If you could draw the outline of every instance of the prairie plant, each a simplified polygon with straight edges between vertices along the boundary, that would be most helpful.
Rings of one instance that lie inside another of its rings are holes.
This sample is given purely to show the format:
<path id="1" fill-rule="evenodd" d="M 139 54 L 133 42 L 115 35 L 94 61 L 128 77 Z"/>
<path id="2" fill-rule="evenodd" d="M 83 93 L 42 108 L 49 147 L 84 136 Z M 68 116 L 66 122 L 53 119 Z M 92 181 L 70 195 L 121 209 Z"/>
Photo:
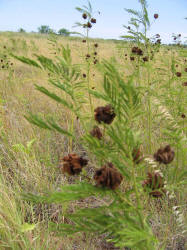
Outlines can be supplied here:
<path id="1" fill-rule="evenodd" d="M 49 204 L 57 203 L 66 207 L 63 211 L 63 217 L 69 219 L 59 223 L 50 222 L 49 227 L 52 231 L 56 231 L 58 235 L 64 235 L 83 232 L 104 235 L 107 240 L 114 243 L 118 248 L 129 247 L 133 249 L 164 249 L 165 242 L 159 243 L 157 237 L 153 234 L 151 226 L 154 215 L 150 216 L 149 211 L 158 198 L 161 205 L 172 199 L 171 194 L 179 192 L 186 183 L 186 172 L 183 168 L 178 174 L 181 164 L 186 164 L 185 158 L 186 150 L 183 146 L 186 142 L 186 130 L 180 127 L 164 105 L 157 100 L 159 93 L 153 93 L 154 85 L 150 75 L 153 69 L 151 61 L 152 53 L 152 45 L 147 37 L 147 31 L 150 26 L 150 22 L 148 17 L 146 1 L 140 0 L 142 11 L 126 10 L 135 16 L 131 19 L 130 24 L 134 29 L 127 27 L 130 35 L 124 37 L 132 40 L 135 44 L 131 49 L 134 59 L 138 64 L 138 69 L 125 79 L 122 71 L 118 69 L 114 59 L 97 62 L 97 71 L 102 77 L 102 90 L 97 90 L 90 88 L 91 69 L 92 61 L 90 46 L 89 30 L 96 21 L 93 17 L 90 3 L 82 8 L 76 8 L 82 13 L 82 17 L 87 23 L 76 23 L 87 31 L 83 41 L 87 43 L 86 67 L 87 71 L 82 74 L 80 64 L 74 64 L 71 55 L 71 49 L 62 45 L 54 59 L 35 54 L 36 60 L 20 56 L 11 55 L 22 62 L 44 71 L 48 74 L 50 87 L 48 88 L 35 84 L 36 89 L 59 104 L 64 110 L 70 114 L 71 120 L 70 125 L 62 127 L 56 118 L 45 115 L 41 116 L 31 113 L 25 116 L 28 121 L 41 128 L 51 131 L 56 131 L 69 139 L 68 154 L 62 157 L 59 168 L 62 172 L 73 176 L 80 175 L 79 182 L 75 176 L 76 183 L 63 186 L 60 191 L 42 194 L 24 194 L 24 198 L 29 202 Z M 177 149 L 177 166 L 172 165 L 175 154 L 170 145 L 160 148 L 151 158 L 153 141 L 153 128 L 152 123 L 154 119 L 158 122 L 158 117 L 167 124 L 162 132 L 164 142 L 168 140 Z M 68 212 L 70 203 L 83 199 L 91 200 L 94 196 L 97 201 L 96 205 L 89 202 L 82 208 L 75 208 L 74 213 Z M 147 120 L 146 134 L 148 138 L 147 146 L 149 154 L 144 160 L 142 144 L 145 144 L 145 135 L 139 125 L 140 120 Z M 84 157 L 73 152 L 75 144 L 83 149 Z M 146 68 L 146 84 L 142 86 L 141 72 Z M 95 103 L 101 103 L 101 106 L 93 107 Z M 22 150 L 27 152 L 27 148 L 21 146 Z M 154 14 L 154 19 L 158 19 L 158 14 Z M 159 48 L 159 41 L 154 48 Z M 154 111 L 157 115 L 155 118 L 152 114 Z M 140 26 L 143 26 L 143 31 L 140 31 Z M 145 107 L 145 114 L 141 111 Z M 13 148 L 20 149 L 20 145 Z M 148 213 L 144 212 L 148 206 Z M 51 40 L 54 45 L 56 40 Z M 93 45 L 96 49 L 98 44 Z"/>

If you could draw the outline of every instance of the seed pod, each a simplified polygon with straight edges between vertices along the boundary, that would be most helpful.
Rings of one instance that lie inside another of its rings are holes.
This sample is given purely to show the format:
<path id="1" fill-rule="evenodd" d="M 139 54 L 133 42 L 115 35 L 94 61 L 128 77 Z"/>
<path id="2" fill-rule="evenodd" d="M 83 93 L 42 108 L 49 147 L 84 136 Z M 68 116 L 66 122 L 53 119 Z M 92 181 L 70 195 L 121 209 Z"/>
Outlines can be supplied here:
<path id="1" fill-rule="evenodd" d="M 187 68 L 185 68 L 184 71 L 187 72 Z"/>
<path id="2" fill-rule="evenodd" d="M 186 86 L 187 86 L 187 82 L 185 82 L 181 85 Z"/>
<path id="3" fill-rule="evenodd" d="M 137 55 L 141 55 L 139 56 L 143 55 L 143 51 L 139 48 L 138 47 L 137 54 Z"/>
<path id="4" fill-rule="evenodd" d="M 134 61 L 135 59 L 132 55 L 130 58 L 131 61 Z"/>
<path id="5" fill-rule="evenodd" d="M 87 25 L 88 28 L 91 28 L 92 26 L 90 22 L 88 22 Z"/>
<path id="6" fill-rule="evenodd" d="M 82 74 L 83 78 L 86 78 L 86 74 L 84 73 Z"/>
<path id="7" fill-rule="evenodd" d="M 90 54 L 87 54 L 86 57 L 86 59 L 90 58 Z"/>
<path id="8" fill-rule="evenodd" d="M 131 52 L 135 54 L 136 54 L 139 48 L 137 47 L 132 47 L 132 48 Z"/>
<path id="9" fill-rule="evenodd" d="M 187 117 L 185 116 L 187 115 L 183 114 L 182 113 L 181 118 L 185 119 Z"/>
<path id="10" fill-rule="evenodd" d="M 103 122 L 107 124 L 111 124 L 114 119 L 116 115 L 114 112 L 114 110 L 110 104 L 104 107 L 102 106 L 103 107 L 98 107 L 94 110 L 95 114 L 95 120 L 99 123 Z"/>
<path id="11" fill-rule="evenodd" d="M 82 40 L 83 43 L 87 43 L 86 42 L 85 38 L 84 40 Z"/>
<path id="12" fill-rule="evenodd" d="M 159 15 L 158 14 L 154 14 L 154 18 L 157 19 Z"/>
<path id="13" fill-rule="evenodd" d="M 101 139 L 103 135 L 100 128 L 97 126 L 95 126 L 92 130 L 91 132 L 90 130 L 90 134 L 94 137 L 95 137 L 100 140 L 101 140 Z"/>
<path id="14" fill-rule="evenodd" d="M 87 14 L 85 13 L 83 13 L 82 16 L 83 19 L 87 19 Z"/>
<path id="15" fill-rule="evenodd" d="M 134 148 L 132 153 L 133 161 L 137 164 L 139 164 L 143 159 L 143 154 L 140 149 L 141 148 Z"/>
<path id="16" fill-rule="evenodd" d="M 148 61 L 148 56 L 144 56 L 146 57 L 143 57 L 143 61 L 146 62 Z"/>
<path id="17" fill-rule="evenodd" d="M 156 43 L 159 44 L 161 44 L 161 39 L 157 39 Z"/>
<path id="18" fill-rule="evenodd" d="M 68 173 L 70 175 L 75 175 L 79 174 L 82 170 L 83 167 L 87 165 L 88 161 L 88 160 L 82 158 L 75 154 L 69 154 L 63 158 L 60 162 L 60 163 L 59 167 L 61 168 L 63 173 Z"/>
<path id="19" fill-rule="evenodd" d="M 154 155 L 154 159 L 160 163 L 167 164 L 171 163 L 173 161 L 175 154 L 175 152 L 171 149 L 170 145 L 168 145 L 163 148 L 158 149 L 158 150 Z"/>
<path id="20" fill-rule="evenodd" d="M 97 42 L 96 44 L 95 42 L 94 47 L 97 48 L 98 46 Z"/>
<path id="21" fill-rule="evenodd" d="M 106 187 L 111 189 L 114 190 L 120 185 L 123 179 L 123 177 L 120 172 L 116 169 L 112 163 L 108 163 L 102 167 L 98 170 L 96 172 L 94 176 L 94 180 L 95 180 L 98 186 Z"/>
<path id="22" fill-rule="evenodd" d="M 149 192 L 149 196 L 150 195 L 157 198 L 163 196 L 164 192 L 165 194 L 164 184 L 164 180 L 162 176 L 158 173 L 155 172 L 153 173 L 148 172 L 147 177 L 147 179 L 143 181 L 142 187 L 143 185 L 144 189 L 144 190 L 149 189 L 153 190 Z"/>
<path id="23" fill-rule="evenodd" d="M 96 23 L 96 19 L 95 18 L 91 18 L 91 23 Z"/>
<path id="24" fill-rule="evenodd" d="M 176 72 L 176 76 L 179 77 L 181 77 L 182 73 L 181 75 L 181 72 Z"/>

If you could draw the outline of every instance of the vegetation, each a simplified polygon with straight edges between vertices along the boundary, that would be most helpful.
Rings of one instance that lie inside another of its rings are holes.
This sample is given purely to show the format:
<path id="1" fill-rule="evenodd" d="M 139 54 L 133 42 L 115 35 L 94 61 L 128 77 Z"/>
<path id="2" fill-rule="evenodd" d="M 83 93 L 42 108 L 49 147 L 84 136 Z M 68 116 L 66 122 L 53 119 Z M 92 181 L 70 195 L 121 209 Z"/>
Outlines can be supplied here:
<path id="1" fill-rule="evenodd" d="M 63 28 L 61 28 L 58 32 L 59 35 L 65 36 L 69 36 L 70 34 L 70 33 L 67 29 Z"/>
<path id="2" fill-rule="evenodd" d="M 151 26 L 152 21 L 160 17 L 156 12 L 152 18 L 148 17 L 146 0 L 140 0 L 141 11 L 126 9 L 132 16 L 128 24 L 123 26 L 127 32 L 119 42 L 89 39 L 89 35 L 97 22 L 96 17 L 91 5 L 75 8 L 81 13 L 81 21 L 75 24 L 83 29 L 82 38 L 64 37 L 51 35 L 43 37 L 35 34 L 25 35 L 4 33 L 0 35 L 1 45 L 0 53 L 1 73 L 1 98 L 0 102 L 1 118 L 0 122 L 1 130 L 0 226 L 0 249 L 160 249 L 185 249 L 186 229 L 186 196 L 187 172 L 185 168 L 187 164 L 187 108 L 187 52 L 185 47 L 181 45 L 180 34 L 173 35 L 173 46 L 162 46 L 160 35 L 148 38 L 147 31 Z M 40 26 L 39 33 L 49 34 L 50 26 Z"/>

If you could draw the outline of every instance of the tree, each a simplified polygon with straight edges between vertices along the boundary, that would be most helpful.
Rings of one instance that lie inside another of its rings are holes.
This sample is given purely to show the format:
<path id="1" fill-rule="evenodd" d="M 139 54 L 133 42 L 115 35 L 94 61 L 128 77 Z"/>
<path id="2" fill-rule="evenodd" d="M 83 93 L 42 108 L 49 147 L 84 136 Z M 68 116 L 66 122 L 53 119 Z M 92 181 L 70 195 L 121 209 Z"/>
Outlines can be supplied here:
<path id="1" fill-rule="evenodd" d="M 42 34 L 49 34 L 51 30 L 49 26 L 45 25 L 40 25 L 42 26 L 38 27 L 38 32 Z"/>
<path id="2" fill-rule="evenodd" d="M 18 31 L 20 33 L 25 33 L 26 32 L 23 28 L 19 28 Z"/>
<path id="3" fill-rule="evenodd" d="M 61 28 L 58 32 L 59 35 L 65 36 L 69 36 L 70 34 L 70 33 L 67 29 L 63 28 Z"/>

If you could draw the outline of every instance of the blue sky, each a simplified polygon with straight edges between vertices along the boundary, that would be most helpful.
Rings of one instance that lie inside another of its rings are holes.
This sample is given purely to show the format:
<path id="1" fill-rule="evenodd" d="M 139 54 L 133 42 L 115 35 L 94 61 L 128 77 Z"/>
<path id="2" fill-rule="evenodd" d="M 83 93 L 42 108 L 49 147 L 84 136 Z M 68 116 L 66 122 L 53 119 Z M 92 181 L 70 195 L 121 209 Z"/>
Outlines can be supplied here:
<path id="1" fill-rule="evenodd" d="M 28 31 L 37 31 L 37 27 L 41 25 L 48 25 L 53 29 L 58 30 L 63 27 L 73 31 L 81 31 L 78 29 L 72 27 L 76 21 L 81 21 L 81 14 L 75 10 L 76 6 L 82 6 L 88 2 L 85 0 L 0 0 L 0 30 L 3 31 L 9 30 L 10 31 L 16 31 L 21 27 Z M 97 23 L 91 31 L 91 37 L 110 38 L 119 38 L 120 35 L 124 35 L 125 31 L 122 25 L 128 23 L 130 16 L 129 14 L 125 12 L 124 8 L 128 8 L 139 9 L 140 7 L 138 0 L 90 0 L 94 10 L 102 12 L 100 15 L 96 14 Z M 163 39 L 164 42 L 170 42 L 172 33 L 178 33 L 182 34 L 182 37 L 187 37 L 187 20 L 183 20 L 187 15 L 187 0 L 147 0 L 150 19 L 152 19 L 154 13 L 159 13 L 159 18 L 152 25 L 150 33 L 153 34 L 159 33 Z"/>

